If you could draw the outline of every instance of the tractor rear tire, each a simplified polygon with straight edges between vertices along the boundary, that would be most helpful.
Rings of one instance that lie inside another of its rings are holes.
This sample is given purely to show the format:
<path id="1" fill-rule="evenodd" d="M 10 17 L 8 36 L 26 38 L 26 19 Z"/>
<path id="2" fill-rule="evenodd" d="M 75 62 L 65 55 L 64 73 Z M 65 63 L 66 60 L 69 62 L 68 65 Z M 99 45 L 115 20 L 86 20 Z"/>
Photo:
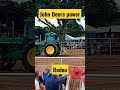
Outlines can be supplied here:
<path id="1" fill-rule="evenodd" d="M 22 51 L 22 63 L 27 70 L 31 72 L 34 72 L 35 62 L 35 45 L 34 41 L 30 41 L 32 42 L 27 43 L 24 47 Z"/>
<path id="2" fill-rule="evenodd" d="M 3 65 L 5 66 L 0 69 L 4 71 L 6 70 L 6 71 L 10 70 L 15 66 L 16 62 L 15 63 L 9 62 L 5 65 Z"/>
<path id="3" fill-rule="evenodd" d="M 49 57 L 53 57 L 57 55 L 58 51 L 58 48 L 56 44 L 47 44 L 45 45 L 44 54 Z"/>
<path id="4" fill-rule="evenodd" d="M 6 55 L 8 51 L 7 52 L 7 47 L 1 46 L 0 47 L 0 69 L 1 71 L 10 70 L 13 68 L 16 63 L 16 62 L 13 63 L 11 59 L 6 56 Z"/>

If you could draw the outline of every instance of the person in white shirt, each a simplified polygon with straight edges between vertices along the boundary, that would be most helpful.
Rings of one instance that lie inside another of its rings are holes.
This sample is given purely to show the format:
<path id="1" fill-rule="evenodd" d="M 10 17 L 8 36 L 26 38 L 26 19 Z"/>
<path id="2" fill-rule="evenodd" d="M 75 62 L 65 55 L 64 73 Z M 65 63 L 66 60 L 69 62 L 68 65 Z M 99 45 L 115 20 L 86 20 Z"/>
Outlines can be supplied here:
<path id="1" fill-rule="evenodd" d="M 35 79 L 35 90 L 40 90 L 39 82 Z"/>
<path id="2" fill-rule="evenodd" d="M 35 72 L 35 90 L 40 90 L 40 88 L 38 80 L 38 75 L 39 77 L 38 72 Z"/>
<path id="3" fill-rule="evenodd" d="M 40 82 L 38 81 L 39 79 L 39 75 L 38 71 L 35 71 L 35 90 L 45 90 L 45 86 Z"/>

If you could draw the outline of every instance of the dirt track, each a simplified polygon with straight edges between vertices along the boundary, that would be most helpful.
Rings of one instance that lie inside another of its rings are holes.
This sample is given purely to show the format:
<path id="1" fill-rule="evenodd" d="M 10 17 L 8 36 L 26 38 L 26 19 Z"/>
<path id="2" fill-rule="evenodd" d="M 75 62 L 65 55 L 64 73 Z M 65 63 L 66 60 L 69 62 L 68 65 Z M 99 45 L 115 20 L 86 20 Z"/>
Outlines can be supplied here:
<path id="1" fill-rule="evenodd" d="M 82 68 L 84 68 L 85 64 L 85 59 L 79 59 L 81 58 L 77 59 L 70 59 L 70 57 L 84 57 L 85 55 L 85 49 L 75 49 L 71 50 L 67 50 L 67 53 L 63 53 L 60 55 L 56 57 L 68 57 L 68 59 L 63 59 L 63 64 L 67 64 L 70 66 L 68 67 L 78 66 Z M 60 59 L 52 59 L 48 58 L 44 59 L 42 58 L 38 58 L 40 59 L 35 59 L 36 70 L 37 69 L 38 69 L 41 75 L 42 73 L 45 69 L 45 68 L 49 68 L 51 71 L 51 65 L 54 64 L 60 64 L 60 62 L 61 64 Z M 41 57 L 46 57 L 43 52 L 40 56 Z"/>
<path id="2" fill-rule="evenodd" d="M 34 76 L 0 76 L 0 90 L 34 90 Z M 40 60 L 35 60 L 36 65 L 39 65 L 35 67 L 38 68 L 40 72 L 43 72 L 46 67 L 45 65 L 50 65 L 60 63 L 60 60 L 56 59 L 51 59 L 53 60 L 49 59 L 38 59 Z M 81 68 L 84 68 L 85 62 L 85 61 L 83 58 L 82 60 L 78 59 L 74 60 L 70 59 L 71 60 L 63 60 L 64 65 L 65 64 L 69 64 L 71 66 L 84 66 Z M 27 72 L 22 64 L 22 62 L 21 61 L 17 61 L 16 65 L 10 70 L 12 71 L 6 71 L 9 72 L 16 72 L 18 73 L 25 72 L 23 73 Z M 74 51 L 70 51 L 70 53 L 66 55 L 67 54 L 59 55 L 62 57 L 78 57 L 76 56 L 80 57 L 80 56 L 84 57 L 84 50 L 79 50 L 81 51 L 75 50 Z M 51 68 L 51 66 L 46 66 L 49 68 Z M 42 66 L 39 66 L 40 65 Z"/>
<path id="3" fill-rule="evenodd" d="M 87 77 L 86 80 L 86 90 L 120 90 L 120 78 L 110 78 L 106 77 L 108 78 L 104 77 Z"/>
<path id="4" fill-rule="evenodd" d="M 57 57 L 81 57 L 79 56 L 84 57 L 85 55 L 85 50 L 83 49 L 77 49 L 75 50 L 71 50 L 67 51 L 67 54 L 64 53 Z M 18 60 L 16 63 L 16 64 L 11 70 L 7 71 L 0 71 L 1 72 L 11 72 L 9 73 L 14 72 L 21 73 L 22 72 L 26 72 L 24 73 L 28 72 L 24 67 L 22 64 L 21 60 Z M 42 55 L 40 56 L 44 57 L 46 56 L 42 53 Z M 68 52 L 69 52 L 69 53 L 68 54 Z M 41 62 L 41 64 L 42 64 L 42 63 Z"/>
<path id="5" fill-rule="evenodd" d="M 34 90 L 34 76 L 0 76 L 0 90 Z M 9 71 L 3 71 L 1 72 L 15 73 L 27 73 L 27 72 L 22 64 L 22 62 L 21 61 L 17 61 L 16 65 Z"/>
<path id="6" fill-rule="evenodd" d="M 106 56 L 103 55 L 101 56 L 87 56 L 86 59 L 86 69 L 87 71 L 85 72 L 90 73 L 96 73 L 94 74 L 101 73 L 105 73 L 110 74 L 108 73 L 113 74 L 111 73 L 115 74 L 113 73 L 120 74 L 120 58 L 119 60 L 120 55 L 110 55 L 112 56 L 108 55 L 109 56 L 105 55 Z"/>
<path id="7" fill-rule="evenodd" d="M 0 90 L 34 90 L 34 76 L 0 76 Z"/>
<path id="8" fill-rule="evenodd" d="M 61 64 L 60 59 L 56 59 L 44 58 L 45 59 L 41 58 L 36 58 L 35 60 L 36 68 L 40 73 L 41 76 L 42 72 L 46 69 L 44 68 L 49 68 L 51 71 L 51 69 L 52 64 L 60 64 L 60 62 Z M 70 68 L 71 67 L 77 66 L 83 69 L 85 65 L 85 59 L 81 58 L 83 59 L 79 58 L 75 59 L 72 58 L 72 59 L 69 57 L 66 59 L 67 58 L 63 59 L 62 63 L 64 64 L 68 64 Z"/>
<path id="9" fill-rule="evenodd" d="M 21 60 L 18 60 L 15 65 L 11 70 L 5 71 L 0 71 L 1 72 L 7 72 L 10 73 L 8 72 L 13 73 L 15 72 L 16 73 L 22 73 L 26 72 L 24 73 L 28 72 L 24 67 L 24 65 L 23 65 Z"/>

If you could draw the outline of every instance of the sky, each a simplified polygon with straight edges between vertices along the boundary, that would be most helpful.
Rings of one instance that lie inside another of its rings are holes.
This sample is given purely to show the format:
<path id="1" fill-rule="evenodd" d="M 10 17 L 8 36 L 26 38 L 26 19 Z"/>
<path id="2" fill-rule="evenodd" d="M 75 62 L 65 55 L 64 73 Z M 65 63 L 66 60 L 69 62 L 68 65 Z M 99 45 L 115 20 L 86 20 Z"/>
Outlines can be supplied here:
<path id="1" fill-rule="evenodd" d="M 46 25 L 41 22 L 38 21 L 37 17 L 35 17 L 35 26 L 47 27 L 46 26 Z M 47 19 L 47 20 L 56 26 L 56 27 L 59 26 L 56 19 Z M 85 30 L 85 17 L 82 17 L 80 22 L 77 22 L 77 23 L 82 25 Z"/>
<path id="2" fill-rule="evenodd" d="M 35 26 L 47 27 L 46 26 L 46 25 L 40 22 L 39 23 L 36 17 L 35 19 Z M 85 22 L 84 17 L 80 19 L 82 20 L 79 22 L 77 22 L 77 23 L 82 25 L 84 29 L 85 27 Z M 57 20 L 55 19 L 48 19 L 48 21 L 49 21 L 56 26 L 58 26 Z M 13 1 L 17 1 L 19 3 L 28 1 L 32 1 L 30 0 L 10 0 Z"/>

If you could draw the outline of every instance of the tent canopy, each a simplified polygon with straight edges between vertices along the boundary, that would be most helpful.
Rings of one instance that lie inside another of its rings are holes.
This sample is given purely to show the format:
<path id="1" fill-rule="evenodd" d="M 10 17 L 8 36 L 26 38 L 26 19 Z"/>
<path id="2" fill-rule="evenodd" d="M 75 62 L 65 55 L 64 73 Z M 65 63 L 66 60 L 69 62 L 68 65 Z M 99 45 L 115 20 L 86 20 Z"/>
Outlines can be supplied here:
<path id="1" fill-rule="evenodd" d="M 66 41 L 71 40 L 76 40 L 85 39 L 85 37 L 76 37 L 76 38 L 71 36 L 67 34 L 65 36 L 65 40 L 68 40 Z"/>
<path id="2" fill-rule="evenodd" d="M 87 33 L 95 33 L 97 29 L 91 26 L 86 24 L 85 27 L 86 34 Z"/>
<path id="3" fill-rule="evenodd" d="M 97 28 L 97 31 L 95 31 L 101 33 L 104 32 L 109 32 L 109 31 L 111 27 L 111 32 L 120 32 L 120 26 L 118 25 L 119 26 L 115 26 L 105 27 L 101 27 Z"/>

